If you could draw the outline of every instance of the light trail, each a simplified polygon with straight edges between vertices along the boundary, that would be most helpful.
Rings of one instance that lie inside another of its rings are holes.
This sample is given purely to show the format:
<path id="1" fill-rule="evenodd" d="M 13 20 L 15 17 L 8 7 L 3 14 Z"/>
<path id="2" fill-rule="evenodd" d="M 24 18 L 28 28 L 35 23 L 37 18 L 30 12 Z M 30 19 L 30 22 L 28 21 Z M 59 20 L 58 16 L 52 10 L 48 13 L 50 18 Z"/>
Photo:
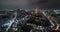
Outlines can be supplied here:
<path id="1" fill-rule="evenodd" d="M 17 16 L 17 12 L 15 11 L 14 15 L 16 16 L 11 20 L 10 19 L 10 23 L 8 27 L 5 32 L 7 32 L 15 21 Z"/>
<path id="2" fill-rule="evenodd" d="M 11 26 L 14 22 L 14 20 L 13 18 L 10 22 L 10 24 L 6 30 L 6 32 L 8 31 Z"/>
<path id="3" fill-rule="evenodd" d="M 54 27 L 55 25 L 57 25 L 55 29 L 53 28 L 54 30 L 58 30 L 59 29 L 59 25 L 57 22 L 52 16 L 50 20 L 49 16 L 46 15 L 46 13 L 42 12 L 44 16 L 46 16 L 46 17 L 50 22 L 53 25 L 51 27 Z M 54 21 L 54 23 L 52 21 Z M 54 23 L 56 23 L 54 24 Z"/>
<path id="4" fill-rule="evenodd" d="M 48 16 L 47 16 L 45 12 L 42 12 L 44 16 L 48 19 L 53 26 L 54 26 L 54 22 L 53 24 L 52 20 L 50 20 Z"/>

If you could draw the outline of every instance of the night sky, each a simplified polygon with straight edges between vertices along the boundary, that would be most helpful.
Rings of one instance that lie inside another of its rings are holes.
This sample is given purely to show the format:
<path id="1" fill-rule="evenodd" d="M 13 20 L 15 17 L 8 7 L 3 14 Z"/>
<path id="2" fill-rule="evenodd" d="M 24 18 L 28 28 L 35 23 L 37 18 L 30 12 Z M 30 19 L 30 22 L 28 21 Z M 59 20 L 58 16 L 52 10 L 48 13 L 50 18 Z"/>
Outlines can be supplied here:
<path id="1" fill-rule="evenodd" d="M 37 4 L 39 7 L 40 8 L 42 8 L 45 9 L 43 8 L 48 9 L 59 9 L 60 7 L 60 0 L 45 0 L 47 1 L 43 0 L 45 1 L 38 1 Z"/>
<path id="2" fill-rule="evenodd" d="M 59 9 L 60 7 L 60 0 L 0 0 L 0 9 L 10 9 L 19 8 L 23 8 L 27 9 L 31 8 L 35 8 L 35 6 L 38 6 L 38 8 L 45 9 Z"/>

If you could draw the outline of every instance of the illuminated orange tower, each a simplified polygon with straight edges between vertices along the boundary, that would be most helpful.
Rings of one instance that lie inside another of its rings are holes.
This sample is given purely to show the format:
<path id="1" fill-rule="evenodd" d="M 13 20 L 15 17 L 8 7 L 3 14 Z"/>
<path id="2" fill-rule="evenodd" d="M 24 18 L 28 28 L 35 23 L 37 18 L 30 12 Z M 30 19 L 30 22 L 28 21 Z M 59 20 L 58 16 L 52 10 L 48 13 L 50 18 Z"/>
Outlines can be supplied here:
<path id="1" fill-rule="evenodd" d="M 36 18 L 38 18 L 39 13 L 38 8 L 35 8 L 34 13 Z"/>

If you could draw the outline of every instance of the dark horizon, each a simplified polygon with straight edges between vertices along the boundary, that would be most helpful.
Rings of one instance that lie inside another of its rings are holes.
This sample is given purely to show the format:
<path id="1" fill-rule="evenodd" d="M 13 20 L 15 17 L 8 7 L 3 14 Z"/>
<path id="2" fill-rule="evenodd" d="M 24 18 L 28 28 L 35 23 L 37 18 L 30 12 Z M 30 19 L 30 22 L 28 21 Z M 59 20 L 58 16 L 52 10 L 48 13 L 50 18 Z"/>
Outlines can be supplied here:
<path id="1" fill-rule="evenodd" d="M 32 3 L 28 1 L 31 1 L 29 0 L 7 0 L 9 1 L 5 0 L 0 0 L 0 9 L 10 9 L 19 8 L 30 9 L 35 8 L 35 7 L 37 4 L 38 8 L 43 9 L 60 9 L 60 0 L 33 0 Z"/>

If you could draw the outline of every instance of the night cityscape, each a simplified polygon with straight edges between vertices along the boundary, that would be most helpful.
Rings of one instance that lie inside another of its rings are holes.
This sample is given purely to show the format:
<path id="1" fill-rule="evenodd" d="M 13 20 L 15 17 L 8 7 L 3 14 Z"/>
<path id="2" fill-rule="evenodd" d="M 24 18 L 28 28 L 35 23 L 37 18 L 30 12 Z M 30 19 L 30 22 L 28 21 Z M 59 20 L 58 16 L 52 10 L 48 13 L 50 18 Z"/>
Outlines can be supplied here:
<path id="1" fill-rule="evenodd" d="M 60 1 L 58 0 L 0 0 L 0 32 L 60 32 Z"/>

